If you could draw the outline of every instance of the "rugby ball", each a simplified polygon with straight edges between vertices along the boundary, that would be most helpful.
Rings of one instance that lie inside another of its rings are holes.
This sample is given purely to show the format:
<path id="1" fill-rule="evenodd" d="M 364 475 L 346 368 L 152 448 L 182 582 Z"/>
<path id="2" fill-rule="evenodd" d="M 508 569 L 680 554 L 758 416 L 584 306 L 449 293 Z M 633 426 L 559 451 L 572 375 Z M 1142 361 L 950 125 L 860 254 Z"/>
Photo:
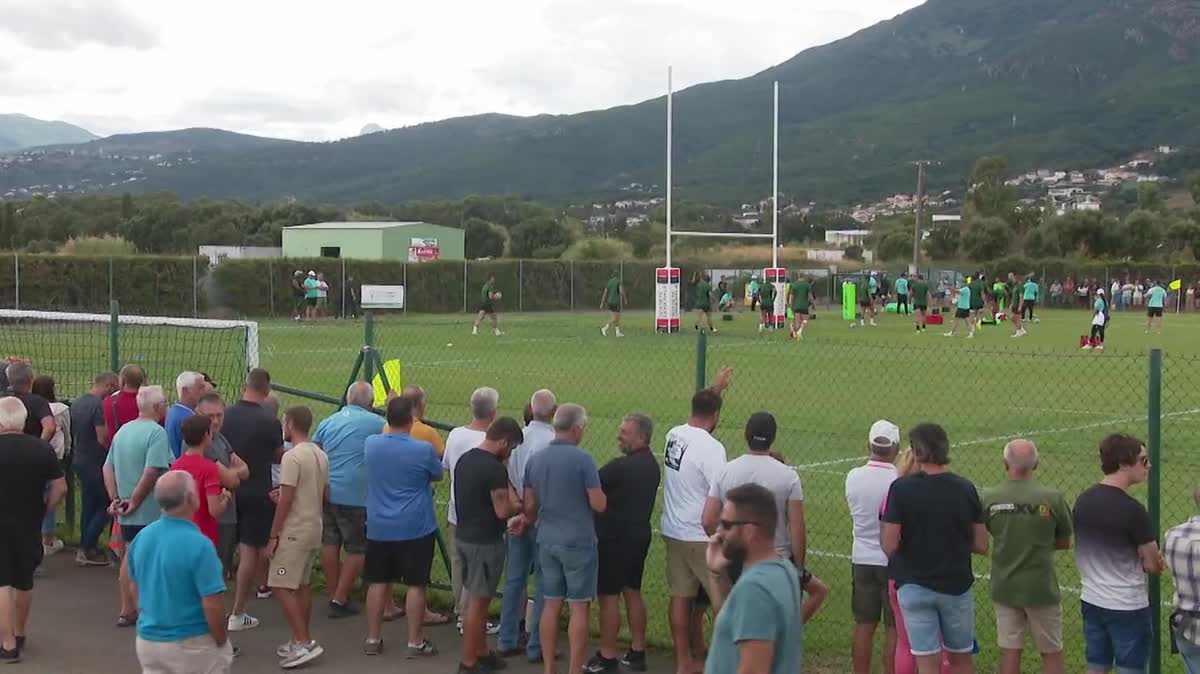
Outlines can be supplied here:
<path id="1" fill-rule="evenodd" d="M 502 295 L 503 296 L 501 292 L 495 292 L 493 296 L 495 298 L 494 299 L 498 300 L 502 299 Z"/>

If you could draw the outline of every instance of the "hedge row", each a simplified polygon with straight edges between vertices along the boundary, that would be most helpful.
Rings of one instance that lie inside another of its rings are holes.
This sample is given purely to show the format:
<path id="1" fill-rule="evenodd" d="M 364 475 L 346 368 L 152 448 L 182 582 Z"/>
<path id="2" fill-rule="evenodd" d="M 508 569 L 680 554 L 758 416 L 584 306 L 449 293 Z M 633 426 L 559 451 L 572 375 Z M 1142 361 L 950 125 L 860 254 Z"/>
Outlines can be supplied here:
<path id="1" fill-rule="evenodd" d="M 122 312 L 133 314 L 191 316 L 194 311 L 203 316 L 208 310 L 208 299 L 203 283 L 196 282 L 207 270 L 208 258 L 153 256 L 105 257 L 101 258 L 74 256 L 23 254 L 18 257 L 13 255 L 0 255 L 0 307 L 26 309 L 108 313 L 111 300 L 120 301 Z"/>

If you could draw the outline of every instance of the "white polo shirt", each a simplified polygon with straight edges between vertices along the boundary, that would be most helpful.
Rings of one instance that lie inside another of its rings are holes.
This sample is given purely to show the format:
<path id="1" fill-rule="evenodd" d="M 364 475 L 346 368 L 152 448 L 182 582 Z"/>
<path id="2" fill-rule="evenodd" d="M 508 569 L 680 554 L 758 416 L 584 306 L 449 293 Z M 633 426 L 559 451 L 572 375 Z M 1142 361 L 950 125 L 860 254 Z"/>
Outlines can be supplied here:
<path id="1" fill-rule="evenodd" d="M 896 468 L 892 463 L 869 460 L 865 465 L 855 468 L 848 472 L 845 486 L 846 498 L 853 524 L 852 564 L 875 566 L 887 566 L 888 558 L 882 550 L 880 540 L 880 510 L 889 490 L 891 483 L 897 479 Z"/>
<path id="2" fill-rule="evenodd" d="M 456 503 L 454 496 L 453 480 L 454 470 L 459 459 L 465 453 L 480 446 L 486 438 L 486 432 L 468 428 L 464 426 L 453 429 L 448 435 L 442 459 L 443 467 L 449 480 L 449 499 L 447 519 L 449 524 L 457 525 Z"/>
<path id="3" fill-rule="evenodd" d="M 663 488 L 664 504 L 660 530 L 664 537 L 682 541 L 701 542 L 709 540 L 702 526 L 702 515 L 705 502 L 713 484 L 719 480 L 726 462 L 726 447 L 703 429 L 685 424 L 674 428 L 667 434 L 664 455 Z"/>

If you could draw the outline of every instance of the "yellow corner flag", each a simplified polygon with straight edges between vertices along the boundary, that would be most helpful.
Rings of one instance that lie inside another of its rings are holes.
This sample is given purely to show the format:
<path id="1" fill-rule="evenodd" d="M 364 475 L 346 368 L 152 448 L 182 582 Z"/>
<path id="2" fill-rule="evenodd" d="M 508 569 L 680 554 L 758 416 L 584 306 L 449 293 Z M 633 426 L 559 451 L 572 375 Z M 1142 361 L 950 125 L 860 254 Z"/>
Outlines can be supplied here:
<path id="1" fill-rule="evenodd" d="M 403 389 L 402 376 L 402 363 L 397 359 L 383 362 L 383 374 L 386 375 L 388 385 L 393 390 L 399 392 Z M 381 408 L 387 401 L 388 390 L 385 389 L 382 376 L 377 372 L 372 380 L 372 384 L 374 392 L 374 407 Z"/>
<path id="2" fill-rule="evenodd" d="M 1168 289 L 1173 291 L 1177 291 L 1181 289 L 1182 285 L 1181 279 L 1177 279 L 1169 283 Z"/>

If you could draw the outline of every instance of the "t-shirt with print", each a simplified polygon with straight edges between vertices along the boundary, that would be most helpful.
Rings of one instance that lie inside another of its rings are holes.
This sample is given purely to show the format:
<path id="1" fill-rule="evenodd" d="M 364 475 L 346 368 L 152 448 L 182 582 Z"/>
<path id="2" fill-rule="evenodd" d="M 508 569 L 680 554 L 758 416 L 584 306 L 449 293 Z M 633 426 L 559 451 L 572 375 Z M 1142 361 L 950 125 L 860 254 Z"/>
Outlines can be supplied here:
<path id="1" fill-rule="evenodd" d="M 1081 577 L 1081 600 L 1098 607 L 1115 610 L 1139 610 L 1149 605 L 1145 576 L 1138 552 L 1138 547 L 1155 540 L 1150 518 L 1144 506 L 1120 488 L 1097 483 L 1079 495 L 1075 503 L 1073 517 L 1076 540 L 1076 561 Z"/>
<path id="2" fill-rule="evenodd" d="M 801 279 L 793 282 L 790 287 L 791 301 L 793 310 L 807 310 L 810 305 L 811 284 L 806 280 Z"/>
<path id="3" fill-rule="evenodd" d="M 457 525 L 456 499 L 453 481 L 457 461 L 467 452 L 477 447 L 485 441 L 487 432 L 468 428 L 464 426 L 453 429 L 447 437 L 445 452 L 441 456 L 442 468 L 451 481 L 447 518 L 449 524 Z"/>
<path id="4" fill-rule="evenodd" d="M 768 489 L 774 497 L 777 510 L 777 520 L 775 534 L 775 549 L 785 560 L 792 557 L 790 530 L 788 524 L 788 504 L 792 501 L 803 501 L 801 481 L 795 470 L 781 463 L 769 455 L 748 453 L 734 459 L 726 464 L 720 476 L 710 487 L 709 496 L 723 502 L 727 492 L 739 486 L 750 483 L 756 483 Z"/>
<path id="5" fill-rule="evenodd" d="M 61 466 L 49 444 L 43 440 L 24 434 L 6 433 L 0 435 L 0 531 L 7 533 L 27 534 L 32 535 L 39 530 L 42 519 L 46 512 L 45 501 L 45 490 L 48 482 L 64 477 Z"/>
<path id="6" fill-rule="evenodd" d="M 3 393 L 0 397 L 15 397 L 22 401 L 27 413 L 23 429 L 25 434 L 37 437 L 42 436 L 42 419 L 53 416 L 49 403 L 46 399 L 39 395 L 31 393 L 15 392 L 10 390 Z"/>
<path id="7" fill-rule="evenodd" d="M 220 546 L 218 523 L 209 507 L 208 496 L 220 494 L 221 488 L 218 468 L 216 462 L 201 455 L 186 453 L 172 464 L 171 469 L 187 472 L 195 482 L 199 499 L 199 506 L 192 519 L 203 535 L 212 541 L 214 546 Z M 233 508 L 233 504 L 229 504 L 225 510 Z"/>
<path id="8" fill-rule="evenodd" d="M 74 457 L 75 462 L 94 466 L 102 464 L 107 450 L 100 444 L 96 429 L 105 426 L 102 401 L 96 396 L 89 393 L 76 398 L 73 402 L 70 410 Z"/>
<path id="9" fill-rule="evenodd" d="M 367 503 L 367 538 L 376 541 L 398 541 L 419 539 L 437 530 L 431 484 L 441 479 L 443 472 L 442 465 L 430 444 L 416 440 L 405 434 L 390 433 L 368 437 L 365 447 L 368 482 Z"/>
<path id="10" fill-rule="evenodd" d="M 205 451 L 204 456 L 226 468 L 231 466 L 231 457 L 233 453 L 228 441 L 221 432 L 212 435 L 212 440 L 209 447 Z M 237 510 L 235 504 L 231 503 L 226 508 L 221 515 L 216 518 L 219 525 L 232 525 L 237 523 Z"/>
<path id="11" fill-rule="evenodd" d="M 329 461 L 325 453 L 313 442 L 301 442 L 285 452 L 281 460 L 280 485 L 293 487 L 295 491 L 291 508 L 280 532 L 281 538 L 293 540 L 316 547 L 320 544 L 322 532 L 322 518 L 325 489 L 329 481 Z"/>
<path id="12" fill-rule="evenodd" d="M 597 538 L 602 540 L 649 541 L 651 536 L 650 520 L 656 502 L 661 472 L 656 457 L 646 448 L 628 453 L 605 464 L 599 471 L 601 487 L 606 496 L 608 506 L 605 511 L 596 515 Z"/>
<path id="13" fill-rule="evenodd" d="M 112 465 L 116 477 L 118 497 L 129 498 L 146 470 L 151 468 L 167 471 L 173 458 L 168 448 L 165 430 L 155 421 L 138 419 L 123 425 L 114 437 L 104 465 Z M 136 511 L 118 517 L 121 525 L 146 526 L 160 517 L 160 508 L 152 493 L 147 493 Z"/>
<path id="14" fill-rule="evenodd" d="M 671 429 L 667 434 L 664 452 L 663 491 L 664 495 L 660 532 L 665 537 L 682 541 L 705 542 L 708 537 L 701 524 L 704 506 L 713 484 L 719 479 L 726 462 L 726 448 L 706 430 L 686 424 Z"/>
<path id="15" fill-rule="evenodd" d="M 1160 286 L 1154 286 L 1148 291 L 1147 296 L 1148 297 L 1147 304 L 1147 308 L 1163 308 L 1165 299 L 1167 295 L 1167 291 Z"/>
<path id="16" fill-rule="evenodd" d="M 971 552 L 975 525 L 983 522 L 982 505 L 974 485 L 966 479 L 952 472 L 930 474 L 919 472 L 896 480 L 891 485 L 882 522 L 901 525 L 901 540 L 898 552 L 890 558 L 889 570 L 898 587 L 910 583 L 944 594 L 959 595 L 970 589 L 974 580 L 971 564 Z"/>
<path id="17" fill-rule="evenodd" d="M 735 584 L 717 616 L 713 629 L 713 635 L 704 670 L 708 672 L 732 673 L 738 671 L 739 659 L 739 643 L 745 641 L 769 641 L 775 646 L 769 674 L 794 674 L 801 672 L 802 642 L 801 590 L 796 568 L 784 560 L 768 560 L 753 565 L 744 571 Z"/>
<path id="18" fill-rule="evenodd" d="M 847 472 L 845 487 L 846 498 L 853 525 L 853 540 L 851 554 L 851 564 L 877 566 L 887 566 L 888 559 L 880 544 L 880 520 L 881 508 L 891 485 L 897 478 L 896 467 L 891 463 L 872 460 Z"/>
<path id="19" fill-rule="evenodd" d="M 508 473 L 504 465 L 494 454 L 476 447 L 462 455 L 456 464 L 453 487 L 456 492 L 457 524 L 455 534 L 457 540 L 475 544 L 502 543 L 507 521 L 496 516 L 492 498 L 492 491 L 504 490 L 506 500 L 510 489 Z"/>
<path id="20" fill-rule="evenodd" d="M 536 542 L 543 545 L 586 546 L 595 544 L 596 540 L 593 516 L 586 490 L 601 488 L 598 472 L 592 456 L 569 442 L 555 440 L 528 461 L 524 483 L 526 492 L 532 490 L 538 508 Z"/>
<path id="21" fill-rule="evenodd" d="M 995 603 L 1012 608 L 1034 608 L 1060 604 L 1061 598 L 1055 570 L 1055 541 L 1071 536 L 1071 513 L 1062 494 L 1033 480 L 1009 480 L 993 488 L 984 490 L 981 497 L 987 527 L 993 538 L 991 577 L 992 598 Z"/>

